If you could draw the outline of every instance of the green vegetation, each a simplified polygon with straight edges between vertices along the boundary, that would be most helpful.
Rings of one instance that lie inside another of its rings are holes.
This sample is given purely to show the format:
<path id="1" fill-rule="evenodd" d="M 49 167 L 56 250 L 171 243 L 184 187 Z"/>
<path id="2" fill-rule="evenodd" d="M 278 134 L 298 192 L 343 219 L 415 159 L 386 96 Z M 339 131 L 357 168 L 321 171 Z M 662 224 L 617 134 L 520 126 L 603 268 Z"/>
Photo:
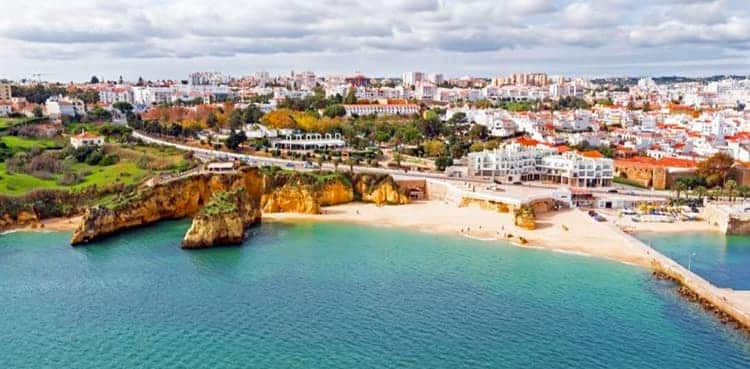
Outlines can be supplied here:
<path id="1" fill-rule="evenodd" d="M 217 215 L 231 213 L 237 211 L 237 201 L 238 191 L 244 191 L 240 189 L 237 191 L 230 192 L 224 191 L 220 191 L 213 194 L 211 200 L 205 205 L 201 211 L 201 214 L 206 215 Z"/>
<path id="2" fill-rule="evenodd" d="M 12 152 L 16 152 L 36 148 L 41 148 L 45 149 L 52 148 L 61 148 L 63 145 L 63 141 L 47 138 L 27 138 L 16 136 L 4 136 L 0 138 L 0 142 L 3 142 Z"/>

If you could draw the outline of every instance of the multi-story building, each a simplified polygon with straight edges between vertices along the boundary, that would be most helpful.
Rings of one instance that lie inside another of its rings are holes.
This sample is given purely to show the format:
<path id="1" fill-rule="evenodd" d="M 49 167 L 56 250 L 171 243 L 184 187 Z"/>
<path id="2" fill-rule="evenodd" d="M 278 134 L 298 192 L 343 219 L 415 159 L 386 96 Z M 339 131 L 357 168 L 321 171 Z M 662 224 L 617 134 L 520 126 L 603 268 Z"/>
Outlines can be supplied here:
<path id="1" fill-rule="evenodd" d="M 408 72 L 403 74 L 402 79 L 402 84 L 407 87 L 416 85 L 416 84 L 421 82 L 425 79 L 424 77 L 424 73 L 422 72 Z"/>
<path id="2" fill-rule="evenodd" d="M 45 106 L 48 114 L 51 118 L 56 119 L 65 116 L 72 117 L 78 115 L 85 115 L 85 106 L 84 102 L 78 99 L 72 99 L 59 96 L 53 96 L 46 99 Z"/>
<path id="3" fill-rule="evenodd" d="M 133 91 L 128 87 L 117 86 L 113 87 L 105 87 L 99 90 L 99 101 L 106 104 L 112 104 L 118 102 L 126 102 L 131 104 L 134 102 Z"/>
<path id="4" fill-rule="evenodd" d="M 532 146 L 534 140 L 524 140 L 524 144 L 513 143 L 494 150 L 472 153 L 468 154 L 470 175 L 493 177 L 497 180 L 510 182 L 538 180 L 578 187 L 604 187 L 611 186 L 614 175 L 614 165 L 612 160 L 604 157 L 599 153 L 594 151 L 580 153 L 571 151 L 558 155 L 555 149 L 537 144 Z"/>
<path id="5" fill-rule="evenodd" d="M 2 101 L 11 100 L 12 96 L 11 84 L 4 84 L 0 83 L 0 101 Z"/>
<path id="6" fill-rule="evenodd" d="M 606 187 L 611 186 L 614 175 L 614 165 L 612 159 L 604 158 L 599 152 L 593 151 L 580 153 L 571 151 L 558 155 L 545 156 L 542 160 L 540 169 L 541 175 L 541 180 L 567 185 L 579 187 L 597 187 L 601 186 Z"/>
<path id="7" fill-rule="evenodd" d="M 527 146 L 517 143 L 511 143 L 492 150 L 485 150 L 481 152 L 468 153 L 469 169 L 469 175 L 489 177 L 495 177 L 496 180 L 511 182 L 533 180 L 539 180 L 539 169 L 545 156 L 552 154 L 555 150 L 541 146 Z"/>
<path id="8" fill-rule="evenodd" d="M 415 104 L 344 104 L 343 106 L 346 111 L 346 116 L 357 115 L 361 116 L 374 114 L 377 115 L 409 115 L 419 113 L 420 109 L 419 105 Z"/>

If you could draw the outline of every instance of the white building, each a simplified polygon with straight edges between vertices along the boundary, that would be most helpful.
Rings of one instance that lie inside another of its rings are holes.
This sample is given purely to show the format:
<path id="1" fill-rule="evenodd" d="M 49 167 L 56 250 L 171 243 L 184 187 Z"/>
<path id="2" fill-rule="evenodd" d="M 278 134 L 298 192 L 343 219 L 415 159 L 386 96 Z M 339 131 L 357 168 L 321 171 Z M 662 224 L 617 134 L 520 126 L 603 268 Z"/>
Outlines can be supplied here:
<path id="1" fill-rule="evenodd" d="M 99 90 L 99 101 L 106 104 L 112 104 L 118 102 L 126 102 L 132 104 L 134 103 L 133 91 L 128 87 L 117 86 L 113 87 L 106 87 Z"/>
<path id="2" fill-rule="evenodd" d="M 346 111 L 346 116 L 357 115 L 361 116 L 374 114 L 382 116 L 383 115 L 409 115 L 419 113 L 420 109 L 419 105 L 415 104 L 344 104 L 343 106 Z"/>
<path id="3" fill-rule="evenodd" d="M 101 147 L 104 143 L 104 137 L 82 130 L 82 132 L 78 134 L 74 135 L 70 137 L 70 142 L 73 147 L 77 149 L 82 147 L 91 146 Z"/>
<path id="4" fill-rule="evenodd" d="M 553 155 L 544 157 L 540 168 L 542 180 L 567 185 L 581 187 L 596 187 L 601 186 L 606 187 L 611 186 L 614 175 L 614 167 L 613 160 L 592 153 L 580 153 L 571 151 L 558 155 Z"/>
<path id="5" fill-rule="evenodd" d="M 53 96 L 46 99 L 45 106 L 48 114 L 51 118 L 56 119 L 65 116 L 72 117 L 76 115 L 85 115 L 85 104 L 80 99 L 71 99 L 60 96 Z"/>
<path id="6" fill-rule="evenodd" d="M 470 153 L 468 157 L 470 175 L 475 175 L 487 177 L 491 176 L 501 181 L 508 182 L 539 180 L 572 186 L 585 187 L 611 186 L 614 175 L 614 165 L 612 160 L 601 156 L 598 152 L 568 152 L 558 155 L 556 150 L 543 145 L 529 146 L 513 143 L 491 151 L 486 150 L 481 152 Z"/>
<path id="7" fill-rule="evenodd" d="M 525 146 L 518 143 L 511 143 L 492 150 L 485 150 L 481 152 L 468 153 L 469 171 L 470 175 L 489 177 L 491 176 L 503 182 L 511 182 L 533 180 L 539 180 L 539 168 L 541 165 L 543 157 L 553 154 L 554 150 L 544 147 Z"/>

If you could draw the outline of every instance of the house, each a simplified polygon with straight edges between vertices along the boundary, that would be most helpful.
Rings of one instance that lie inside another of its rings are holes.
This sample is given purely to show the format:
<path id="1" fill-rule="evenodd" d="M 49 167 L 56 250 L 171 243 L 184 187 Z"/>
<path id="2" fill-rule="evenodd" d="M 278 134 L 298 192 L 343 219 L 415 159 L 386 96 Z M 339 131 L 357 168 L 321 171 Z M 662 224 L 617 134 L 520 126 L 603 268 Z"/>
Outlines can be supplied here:
<path id="1" fill-rule="evenodd" d="M 9 101 L 0 101 L 0 116 L 7 116 L 12 113 L 12 103 Z"/>
<path id="2" fill-rule="evenodd" d="M 104 142 L 104 137 L 82 130 L 82 132 L 76 135 L 70 137 L 70 142 L 73 147 L 77 149 L 82 147 L 93 146 L 99 147 L 103 146 Z"/>
<path id="3" fill-rule="evenodd" d="M 85 104 L 79 99 L 71 99 L 60 96 L 52 96 L 46 100 L 45 104 L 47 113 L 51 118 L 56 119 L 66 116 L 72 117 L 78 115 L 85 115 Z"/>

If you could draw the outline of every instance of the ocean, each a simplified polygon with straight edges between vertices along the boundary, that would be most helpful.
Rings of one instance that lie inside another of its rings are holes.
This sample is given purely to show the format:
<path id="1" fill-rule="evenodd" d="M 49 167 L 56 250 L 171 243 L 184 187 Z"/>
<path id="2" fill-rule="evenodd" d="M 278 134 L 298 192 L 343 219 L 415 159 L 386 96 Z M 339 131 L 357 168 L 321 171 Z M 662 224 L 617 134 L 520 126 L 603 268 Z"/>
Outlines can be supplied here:
<path id="1" fill-rule="evenodd" d="M 69 247 L 70 233 L 12 233 L 0 236 L 0 367 L 9 368 L 549 368 L 750 368 L 750 339 L 679 296 L 673 284 L 653 279 L 645 269 L 587 257 L 514 247 L 444 235 L 420 233 L 407 230 L 332 223 L 267 223 L 249 230 L 249 238 L 242 246 L 202 250 L 183 250 L 178 247 L 189 221 L 171 221 L 126 232 L 80 248 Z"/>

